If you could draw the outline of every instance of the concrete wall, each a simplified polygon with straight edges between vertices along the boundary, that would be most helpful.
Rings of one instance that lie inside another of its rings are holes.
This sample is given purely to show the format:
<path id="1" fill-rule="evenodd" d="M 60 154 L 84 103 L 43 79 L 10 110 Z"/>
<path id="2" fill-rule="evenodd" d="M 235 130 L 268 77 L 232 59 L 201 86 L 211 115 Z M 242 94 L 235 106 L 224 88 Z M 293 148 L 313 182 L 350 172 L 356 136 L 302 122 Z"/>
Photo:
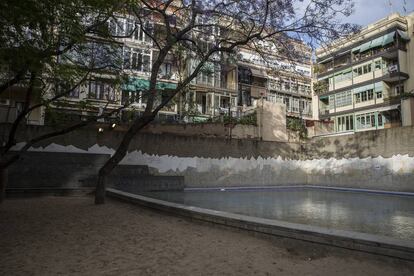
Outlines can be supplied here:
<path id="1" fill-rule="evenodd" d="M 54 153 L 42 152 L 28 152 L 16 163 L 9 167 L 9 188 L 17 189 L 22 188 L 69 188 L 92 187 L 97 184 L 87 180 L 95 177 L 101 167 L 109 157 L 109 155 L 95 154 L 55 152 Z"/>
<path id="2" fill-rule="evenodd" d="M 273 103 L 266 101 L 258 101 L 257 118 L 260 136 L 263 141 L 277 141 L 288 142 L 288 136 L 286 126 L 286 105 L 278 103 Z"/>
<path id="3" fill-rule="evenodd" d="M 19 161 L 9 167 L 9 181 L 8 190 L 17 191 L 21 190 L 25 191 L 33 189 L 73 189 L 94 188 L 96 184 L 98 172 L 111 155 L 105 154 L 98 154 L 73 152 L 73 147 L 68 147 L 67 152 L 60 152 L 56 151 L 48 152 L 26 152 Z M 129 192 L 171 190 L 182 190 L 184 187 L 184 178 L 181 176 L 157 176 L 151 175 L 147 165 L 132 165 L 134 166 L 124 165 L 117 166 L 108 178 L 107 185 L 111 187 L 115 187 Z"/>
<path id="4" fill-rule="evenodd" d="M 414 97 L 409 97 L 404 99 L 402 99 L 401 102 L 402 124 L 402 126 L 414 126 Z"/>
<path id="5" fill-rule="evenodd" d="M 414 127 L 405 127 L 377 131 L 363 132 L 351 135 L 312 139 L 305 143 L 288 143 L 230 139 L 145 134 L 138 135 L 131 144 L 129 153 L 121 163 L 125 165 L 148 165 L 151 173 L 157 175 L 175 175 L 184 176 L 186 187 L 256 186 L 291 185 L 301 184 L 361 188 L 414 192 Z M 102 135 L 92 128 L 79 131 L 44 142 L 32 149 L 38 151 L 103 154 L 112 154 L 122 136 L 122 132 L 105 130 Z M 39 127 L 30 127 L 20 131 L 19 140 L 23 141 L 34 135 L 41 133 L 46 129 Z"/>
<path id="6" fill-rule="evenodd" d="M 202 123 L 198 124 L 152 124 L 146 127 L 143 131 L 143 133 L 156 134 L 170 134 L 182 136 L 190 136 L 213 137 L 229 138 L 240 139 L 259 139 L 259 134 L 257 126 L 252 125 L 231 125 L 216 123 Z"/>

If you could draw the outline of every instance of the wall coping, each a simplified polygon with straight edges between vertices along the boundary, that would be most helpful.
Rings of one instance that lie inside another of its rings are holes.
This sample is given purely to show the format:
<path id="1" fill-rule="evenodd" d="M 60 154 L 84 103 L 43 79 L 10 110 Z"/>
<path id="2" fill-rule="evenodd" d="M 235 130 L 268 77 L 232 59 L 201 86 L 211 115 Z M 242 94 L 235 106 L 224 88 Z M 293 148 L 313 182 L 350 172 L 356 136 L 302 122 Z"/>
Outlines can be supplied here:
<path id="1" fill-rule="evenodd" d="M 397 239 L 389 237 L 349 231 L 324 228 L 320 227 L 275 220 L 260 218 L 237 214 L 219 211 L 184 205 L 151 198 L 129 193 L 114 189 L 108 189 L 107 194 L 111 197 L 147 207 L 199 220 L 264 234 L 284 237 L 312 242 L 366 252 L 410 260 L 414 260 L 414 241 Z"/>

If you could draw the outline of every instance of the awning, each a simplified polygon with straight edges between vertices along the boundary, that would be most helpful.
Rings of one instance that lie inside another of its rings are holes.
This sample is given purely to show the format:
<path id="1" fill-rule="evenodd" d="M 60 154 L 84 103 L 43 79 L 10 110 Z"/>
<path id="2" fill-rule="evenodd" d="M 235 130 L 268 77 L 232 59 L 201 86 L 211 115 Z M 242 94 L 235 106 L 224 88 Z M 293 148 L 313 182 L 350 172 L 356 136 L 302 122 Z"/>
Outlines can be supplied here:
<path id="1" fill-rule="evenodd" d="M 367 85 L 353 89 L 353 93 L 357 93 L 365 91 L 370 89 L 374 89 L 374 84 L 370 84 L 368 85 Z"/>
<path id="2" fill-rule="evenodd" d="M 322 64 L 330 61 L 333 60 L 333 57 L 329 57 L 324 59 L 323 60 L 318 62 L 320 64 Z"/>
<path id="3" fill-rule="evenodd" d="M 380 112 L 392 110 L 397 109 L 399 108 L 399 104 L 394 104 L 396 105 L 391 105 L 380 107 L 374 108 L 376 109 L 365 110 L 358 112 L 355 113 L 355 115 L 358 115 L 365 114 L 373 112 Z"/>
<path id="4" fill-rule="evenodd" d="M 335 76 L 339 75 L 348 74 L 346 73 L 351 73 L 352 71 L 352 69 L 350 68 L 348 69 L 347 69 L 340 71 L 336 73 L 335 72 Z"/>
<path id="5" fill-rule="evenodd" d="M 406 32 L 399 30 L 397 30 L 398 34 L 400 37 L 402 39 L 406 41 L 410 41 L 410 39 Z"/>
<path id="6" fill-rule="evenodd" d="M 262 71 L 262 70 L 250 68 L 252 75 L 252 76 L 262 78 L 267 78 L 267 76 L 266 72 Z"/>
<path id="7" fill-rule="evenodd" d="M 148 90 L 150 82 L 146 79 L 136 78 L 130 78 L 127 83 L 122 85 L 122 89 L 124 90 L 133 91 L 139 91 Z M 176 89 L 177 85 L 176 83 L 171 83 L 159 81 L 157 81 L 156 88 L 156 89 L 160 90 L 171 89 Z"/>
<path id="8" fill-rule="evenodd" d="M 367 42 L 361 45 L 360 47 L 360 51 L 361 53 L 366 51 L 370 49 L 371 49 L 371 41 Z"/>
<path id="9" fill-rule="evenodd" d="M 384 35 L 383 39 L 384 37 L 383 41 L 382 46 L 388 45 L 389 44 L 393 42 L 394 42 L 395 31 L 392 32 L 385 35 Z"/>
<path id="10" fill-rule="evenodd" d="M 356 53 L 360 51 L 361 47 L 362 46 L 357 46 L 359 47 L 356 47 L 352 49 L 352 53 Z"/>
<path id="11" fill-rule="evenodd" d="M 371 48 L 379 47 L 382 46 L 384 38 L 384 36 L 382 36 L 380 37 L 375 39 L 371 41 Z"/>
<path id="12" fill-rule="evenodd" d="M 394 31 L 387 34 L 367 42 L 359 46 L 352 49 L 352 53 L 361 52 L 361 53 L 373 48 L 374 48 L 387 45 L 393 42 L 394 42 L 396 33 L 395 31 Z M 401 30 L 397 30 L 398 33 L 400 37 L 404 40 L 408 41 L 410 40 L 407 34 Z"/>

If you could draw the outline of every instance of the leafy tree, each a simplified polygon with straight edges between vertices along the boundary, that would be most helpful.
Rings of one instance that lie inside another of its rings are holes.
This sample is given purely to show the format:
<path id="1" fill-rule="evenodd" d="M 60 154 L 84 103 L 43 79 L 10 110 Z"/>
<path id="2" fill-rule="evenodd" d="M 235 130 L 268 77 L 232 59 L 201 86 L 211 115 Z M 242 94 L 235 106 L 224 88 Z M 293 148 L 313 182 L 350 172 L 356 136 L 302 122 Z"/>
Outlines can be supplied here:
<path id="1" fill-rule="evenodd" d="M 225 60 L 235 56 L 241 47 L 250 48 L 266 58 L 269 52 L 269 44 L 278 54 L 286 56 L 293 60 L 300 58 L 301 51 L 295 46 L 294 39 L 302 39 L 312 46 L 318 43 L 331 40 L 355 30 L 355 26 L 348 24 L 341 24 L 337 19 L 340 14 L 347 16 L 351 13 L 353 5 L 351 0 L 259 0 L 255 1 L 247 0 L 185 0 L 177 1 L 169 0 L 161 1 L 139 0 L 136 5 L 128 6 L 127 12 L 135 14 L 139 21 L 141 30 L 150 37 L 158 52 L 152 66 L 149 87 L 147 93 L 146 108 L 142 116 L 135 119 L 124 136 L 114 154 L 99 171 L 95 200 L 96 204 L 104 203 L 105 197 L 106 178 L 127 153 L 130 142 L 140 130 L 153 121 L 158 112 L 189 84 L 201 71 L 206 70 L 212 63 Z M 170 93 L 161 103 L 157 103 L 157 89 L 158 73 L 167 56 L 173 54 L 179 48 L 188 62 L 179 69 L 188 73 L 182 75 L 175 90 Z M 156 20 L 155 33 L 144 22 L 151 22 Z"/>
<path id="2" fill-rule="evenodd" d="M 66 133 L 95 121 L 96 118 L 70 125 L 60 125 L 59 129 L 32 139 L 17 153 L 10 151 L 15 144 L 15 138 L 18 127 L 24 122 L 26 117 L 36 110 L 64 102 L 64 97 L 71 93 L 90 77 L 104 74 L 111 76 L 111 81 L 115 84 L 121 82 L 123 77 L 121 73 L 119 44 L 108 29 L 108 19 L 113 18 L 115 12 L 125 6 L 125 1 L 105 0 L 6 0 L 0 2 L 0 96 L 14 95 L 16 88 L 24 87 L 24 101 L 22 109 L 9 127 L 8 134 L 0 149 L 0 203 L 3 198 L 7 180 L 7 168 L 19 158 L 21 152 L 26 151 L 31 145 L 42 140 Z M 110 116 L 120 110 L 112 110 L 98 116 L 100 117 Z"/>

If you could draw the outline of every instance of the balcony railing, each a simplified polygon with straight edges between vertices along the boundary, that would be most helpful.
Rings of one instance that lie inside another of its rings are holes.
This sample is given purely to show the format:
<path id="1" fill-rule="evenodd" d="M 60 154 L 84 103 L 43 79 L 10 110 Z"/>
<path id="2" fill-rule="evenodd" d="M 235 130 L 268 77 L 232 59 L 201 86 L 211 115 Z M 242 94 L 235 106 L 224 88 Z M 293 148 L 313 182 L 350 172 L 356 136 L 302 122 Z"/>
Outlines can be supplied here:
<path id="1" fill-rule="evenodd" d="M 406 51 L 406 47 L 403 43 L 398 46 L 396 44 L 389 47 L 382 48 L 376 49 L 371 50 L 361 55 L 354 55 L 345 62 L 340 62 L 339 64 L 335 64 L 335 61 L 328 63 L 329 65 L 318 64 L 315 68 L 315 73 L 317 78 L 323 77 L 334 72 L 339 71 L 348 66 L 354 63 L 362 63 L 371 59 L 399 50 Z"/>

